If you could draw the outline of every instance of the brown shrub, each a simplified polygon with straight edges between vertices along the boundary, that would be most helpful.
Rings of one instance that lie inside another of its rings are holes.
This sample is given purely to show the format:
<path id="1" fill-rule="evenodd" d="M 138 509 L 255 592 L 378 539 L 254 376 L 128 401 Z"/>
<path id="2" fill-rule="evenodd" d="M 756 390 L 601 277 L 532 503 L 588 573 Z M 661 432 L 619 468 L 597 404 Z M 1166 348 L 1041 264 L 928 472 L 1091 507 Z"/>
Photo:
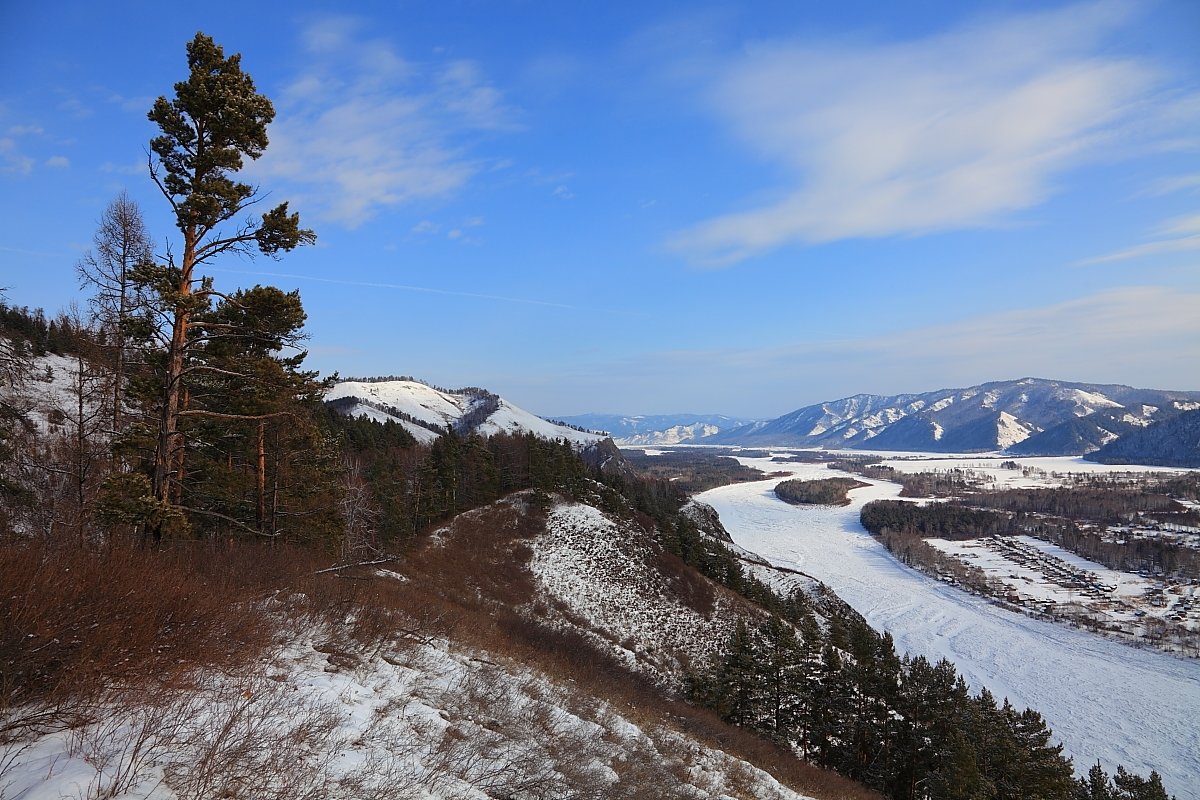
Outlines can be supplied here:
<path id="1" fill-rule="evenodd" d="M 217 583 L 202 572 L 183 568 L 178 559 L 160 554 L 121 549 L 97 552 L 73 546 L 55 548 L 38 542 L 0 547 L 0 665 L 0 713 L 5 713 L 15 706 L 55 704 L 95 696 L 109 687 L 150 682 L 165 684 L 183 681 L 197 668 L 221 668 L 255 657 L 269 640 L 270 627 L 265 615 L 254 610 L 245 591 L 232 591 L 227 582 Z"/>

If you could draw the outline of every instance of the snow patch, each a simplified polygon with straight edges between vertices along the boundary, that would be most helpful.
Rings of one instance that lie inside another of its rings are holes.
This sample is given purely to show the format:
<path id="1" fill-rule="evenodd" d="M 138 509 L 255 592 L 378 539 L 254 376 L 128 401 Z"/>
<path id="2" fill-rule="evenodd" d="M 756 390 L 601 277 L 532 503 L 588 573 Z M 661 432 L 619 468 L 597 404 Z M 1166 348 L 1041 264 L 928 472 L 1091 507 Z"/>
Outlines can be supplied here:
<path id="1" fill-rule="evenodd" d="M 955 396 L 949 396 L 936 402 L 929 407 L 929 412 L 937 412 L 947 407 L 955 402 Z M 963 399 L 967 399 L 965 395 Z"/>
<path id="2" fill-rule="evenodd" d="M 1005 449 L 1028 438 L 1033 432 L 1032 426 L 1027 425 L 1009 413 L 1001 411 L 997 423 L 997 444 L 1000 449 Z"/>

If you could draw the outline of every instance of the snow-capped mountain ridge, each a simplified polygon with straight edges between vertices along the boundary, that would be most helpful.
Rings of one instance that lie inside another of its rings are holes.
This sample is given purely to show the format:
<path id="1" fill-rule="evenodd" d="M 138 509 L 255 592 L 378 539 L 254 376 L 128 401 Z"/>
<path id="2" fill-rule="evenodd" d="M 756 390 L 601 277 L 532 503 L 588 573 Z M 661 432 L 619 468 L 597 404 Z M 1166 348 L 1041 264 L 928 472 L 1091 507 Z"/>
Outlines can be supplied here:
<path id="1" fill-rule="evenodd" d="M 1118 385 L 1084 384 L 1025 377 L 1015 381 L 992 382 L 978 386 L 890 396 L 863 394 L 804 407 L 771 421 L 724 432 L 711 438 L 711 443 L 952 452 L 1004 450 L 1022 454 L 1075 455 L 1090 452 L 1136 428 L 1142 428 L 1166 416 L 1172 416 L 1200 400 L 1200 392 L 1150 390 Z"/>
<path id="2" fill-rule="evenodd" d="M 476 433 L 487 436 L 502 432 L 519 434 L 530 433 L 549 439 L 565 439 L 582 446 L 602 440 L 603 436 L 551 422 L 510 403 L 498 395 L 476 387 L 457 390 L 440 389 L 414 379 L 405 378 L 392 380 L 338 382 L 327 392 L 325 400 L 346 415 L 371 418 L 381 422 L 390 420 L 400 424 L 420 442 L 431 442 L 448 428 L 464 433 Z"/>
<path id="3" fill-rule="evenodd" d="M 602 414 L 593 413 L 555 418 L 587 429 L 608 431 L 619 445 L 643 446 L 648 445 L 665 445 L 705 441 L 721 432 L 747 425 L 751 420 L 716 414 L 674 414 L 640 415 Z"/>

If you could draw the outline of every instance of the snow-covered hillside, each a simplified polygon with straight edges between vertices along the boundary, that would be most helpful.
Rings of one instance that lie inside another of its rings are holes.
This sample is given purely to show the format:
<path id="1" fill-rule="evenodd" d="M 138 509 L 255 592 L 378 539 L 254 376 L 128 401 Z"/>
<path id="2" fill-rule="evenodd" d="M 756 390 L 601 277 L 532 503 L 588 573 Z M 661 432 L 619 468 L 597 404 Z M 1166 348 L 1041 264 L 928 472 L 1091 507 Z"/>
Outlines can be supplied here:
<path id="1" fill-rule="evenodd" d="M 775 479 L 716 488 L 699 496 L 716 509 L 735 542 L 782 567 L 801 570 L 823 581 L 878 629 L 890 632 L 899 651 L 951 660 L 974 687 L 984 686 L 1020 707 L 1031 706 L 1041 712 L 1080 769 L 1098 757 L 1111 772 L 1118 763 L 1144 774 L 1157 769 L 1169 790 L 1183 800 L 1200 800 L 1200 663 L 1149 650 L 1142 650 L 1083 631 L 1027 617 L 928 577 L 900 563 L 860 525 L 859 514 L 866 501 L 898 497 L 899 485 L 876 481 L 850 493 L 851 504 L 844 507 L 790 506 L 774 496 Z M 1029 481 L 1042 486 L 1048 474 L 1122 469 L 1065 458 L 1019 459 L 1039 472 Z M 820 464 L 779 463 L 766 459 L 742 459 L 747 464 L 771 471 L 786 470 L 805 480 L 839 474 Z M 966 459 L 935 461 L 940 468 L 990 469 L 1006 486 L 1022 480 L 1021 471 L 999 469 L 998 463 Z M 912 457 L 884 462 L 911 472 L 929 468 L 929 462 Z"/>
<path id="2" fill-rule="evenodd" d="M 647 535 L 628 523 L 615 522 L 593 506 L 573 503 L 560 505 L 547 514 L 546 533 L 533 541 L 530 568 L 548 609 L 569 608 L 571 614 L 589 621 L 584 635 L 632 669 L 668 685 L 677 686 L 684 662 L 698 663 L 710 653 L 719 651 L 740 619 L 754 620 L 757 614 L 738 596 L 685 571 L 669 572 Z M 682 581 L 691 581 L 687 591 L 680 591 Z M 561 618 L 559 624 L 572 625 L 569 619 Z M 551 619 L 559 617 L 554 611 L 547 611 Z"/>
<path id="3" fill-rule="evenodd" d="M 580 445 L 592 444 L 605 437 L 548 421 L 518 407 L 495 395 L 480 389 L 442 390 L 414 380 L 384 380 L 380 381 L 343 381 L 332 387 L 324 398 L 343 413 L 383 421 L 392 420 L 400 424 L 421 442 L 433 442 L 447 426 L 462 432 L 474 432 L 485 436 L 501 432 L 517 434 L 531 433 L 549 439 L 564 439 Z"/>
<path id="4" fill-rule="evenodd" d="M 140 694 L 114 701 L 87 725 L 0 747 L 0 796 L 17 800 L 60 800 L 65 797 L 155 800 L 199 800 L 212 797 L 325 800 L 485 800 L 490 797 L 633 797 L 690 798 L 746 796 L 771 800 L 807 800 L 760 769 L 663 721 L 631 716 L 573 681 L 559 681 L 497 654 L 460 645 L 445 637 L 395 642 L 364 650 L 342 642 L 335 630 L 309 626 L 296 631 L 269 658 L 238 675 L 209 674 L 188 689 L 170 694 Z"/>
<path id="5" fill-rule="evenodd" d="M 16 386 L 0 386 L 0 391 L 5 391 L 5 404 L 20 411 L 43 433 L 60 430 L 66 417 L 77 418 L 80 392 L 84 395 L 85 418 L 100 414 L 100 405 L 107 397 L 98 377 L 91 372 L 86 362 L 81 363 L 78 358 L 47 353 L 41 356 L 31 357 L 27 376 Z"/>

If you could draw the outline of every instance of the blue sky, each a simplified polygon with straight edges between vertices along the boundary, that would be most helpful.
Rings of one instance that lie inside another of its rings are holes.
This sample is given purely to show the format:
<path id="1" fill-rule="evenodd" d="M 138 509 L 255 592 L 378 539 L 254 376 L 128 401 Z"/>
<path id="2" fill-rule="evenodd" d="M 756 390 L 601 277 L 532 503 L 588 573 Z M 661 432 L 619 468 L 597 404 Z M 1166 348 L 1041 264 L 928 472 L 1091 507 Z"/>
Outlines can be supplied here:
<path id="1" fill-rule="evenodd" d="M 413 374 L 440 385 L 483 385 L 540 414 L 700 411 L 764 417 L 858 392 L 911 392 L 1026 376 L 1200 390 L 1200 5 L 1190 0 L 1150 2 L 674 3 L 451 2 L 246 4 L 4 3 L 0 17 L 0 279 L 12 303 L 56 310 L 81 297 L 73 271 L 105 206 L 123 188 L 139 202 L 160 249 L 177 238 L 164 201 L 147 177 L 148 108 L 186 74 L 183 45 L 200 29 L 234 52 L 278 110 L 267 153 L 243 173 L 274 199 L 287 199 L 319 237 L 318 244 L 275 260 L 228 258 L 208 270 L 223 289 L 263 282 L 301 291 L 309 316 L 310 366 L 344 375 Z"/>

